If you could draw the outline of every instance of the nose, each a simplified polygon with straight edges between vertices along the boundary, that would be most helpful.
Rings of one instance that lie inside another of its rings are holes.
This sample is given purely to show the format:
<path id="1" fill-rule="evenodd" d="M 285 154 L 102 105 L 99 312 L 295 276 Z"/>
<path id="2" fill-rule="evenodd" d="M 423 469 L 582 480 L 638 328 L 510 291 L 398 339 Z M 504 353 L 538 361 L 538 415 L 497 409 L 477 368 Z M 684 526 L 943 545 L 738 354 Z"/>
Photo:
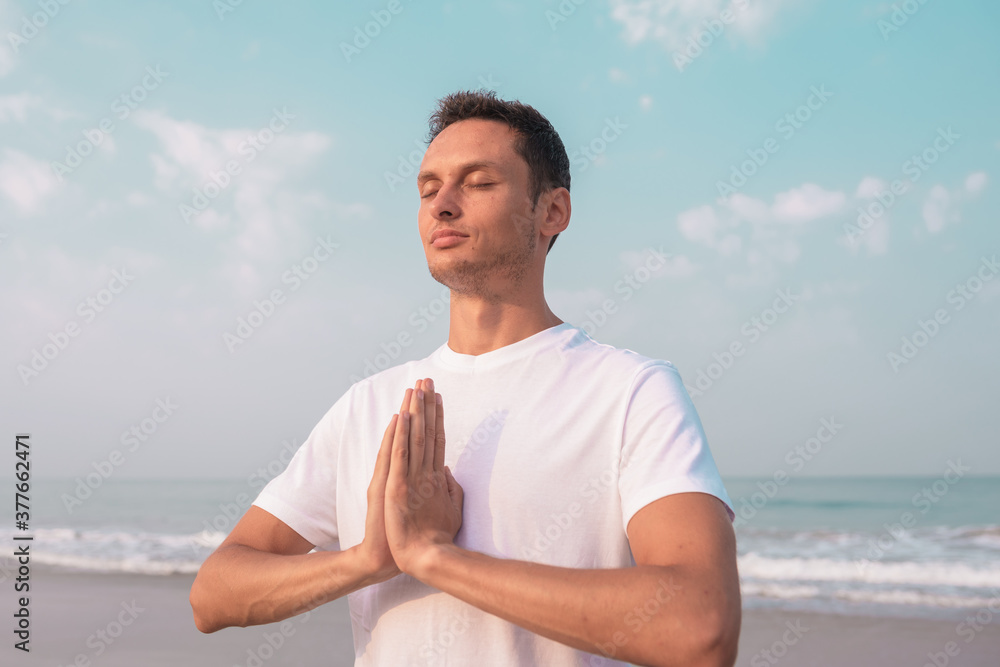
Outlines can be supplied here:
<path id="1" fill-rule="evenodd" d="M 432 216 L 438 219 L 455 219 L 461 215 L 461 211 L 458 199 L 457 187 L 449 185 L 443 185 L 434 196 L 430 208 L 430 212 Z"/>

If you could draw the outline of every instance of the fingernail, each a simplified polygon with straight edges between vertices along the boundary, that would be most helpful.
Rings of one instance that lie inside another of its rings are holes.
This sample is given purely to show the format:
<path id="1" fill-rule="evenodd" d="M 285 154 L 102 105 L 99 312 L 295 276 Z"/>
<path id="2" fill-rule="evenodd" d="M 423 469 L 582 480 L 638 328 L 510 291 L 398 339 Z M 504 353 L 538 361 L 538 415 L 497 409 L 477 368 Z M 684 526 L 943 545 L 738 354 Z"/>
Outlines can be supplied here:
<path id="1" fill-rule="evenodd" d="M 435 395 L 436 403 L 440 405 L 441 403 L 442 405 L 442 397 L 440 393 L 436 393 Z"/>

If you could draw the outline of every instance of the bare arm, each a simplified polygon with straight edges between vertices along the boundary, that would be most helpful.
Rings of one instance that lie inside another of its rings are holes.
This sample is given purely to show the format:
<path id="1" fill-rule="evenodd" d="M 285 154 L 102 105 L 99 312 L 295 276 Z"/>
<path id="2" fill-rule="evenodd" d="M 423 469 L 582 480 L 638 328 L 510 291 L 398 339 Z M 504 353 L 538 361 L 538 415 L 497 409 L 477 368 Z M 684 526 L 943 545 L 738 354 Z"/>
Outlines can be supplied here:
<path id="1" fill-rule="evenodd" d="M 739 584 L 736 567 L 734 535 L 721 501 L 703 493 L 685 493 L 665 497 L 640 510 L 629 525 L 637 567 L 618 569 L 572 569 L 490 557 L 449 544 L 433 546 L 414 562 L 411 575 L 423 582 L 522 627 L 575 648 L 640 665 L 673 666 L 731 666 L 735 663 L 741 618 Z"/>
<path id="2" fill-rule="evenodd" d="M 386 430 L 369 487 L 365 537 L 361 544 L 342 551 L 309 553 L 315 546 L 283 522 L 259 507 L 251 506 L 226 539 L 202 565 L 191 589 L 190 598 L 196 626 L 202 632 L 210 633 L 226 627 L 255 625 L 279 621 L 300 614 L 366 586 L 386 580 L 399 573 L 385 540 L 384 517 L 384 494 L 392 436 L 398 417 L 394 416 Z"/>
<path id="3" fill-rule="evenodd" d="M 461 522 L 461 491 L 444 465 L 443 407 L 430 382 L 419 380 L 416 391 L 407 390 L 408 413 L 404 413 L 395 434 L 386 493 L 386 530 L 392 555 L 400 569 L 428 585 L 529 630 L 572 647 L 643 665 L 729 667 L 735 663 L 741 617 L 734 531 L 722 502 L 705 493 L 678 493 L 658 499 L 637 512 L 626 528 L 637 567 L 612 569 L 575 569 L 497 558 L 463 549 L 453 543 Z"/>
<path id="4" fill-rule="evenodd" d="M 278 621 L 307 611 L 359 588 L 366 574 L 355 551 L 307 553 L 314 547 L 282 522 L 258 507 L 252 506 L 222 545 L 203 563 L 192 587 L 190 597 L 195 623 L 199 630 L 207 633 L 231 626 L 246 626 Z"/>

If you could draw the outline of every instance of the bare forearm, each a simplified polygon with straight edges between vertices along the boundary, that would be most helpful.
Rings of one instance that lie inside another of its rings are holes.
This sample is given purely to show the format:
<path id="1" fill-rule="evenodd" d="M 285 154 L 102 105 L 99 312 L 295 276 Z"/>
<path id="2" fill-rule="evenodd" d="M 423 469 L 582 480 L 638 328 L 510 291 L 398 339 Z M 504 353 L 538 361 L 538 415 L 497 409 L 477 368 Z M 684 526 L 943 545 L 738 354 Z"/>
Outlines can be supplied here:
<path id="1" fill-rule="evenodd" d="M 357 549 L 296 555 L 277 555 L 238 545 L 222 546 L 204 562 L 192 587 L 190 599 L 198 629 L 204 632 L 212 632 L 226 627 L 255 625 L 279 621 L 305 612 L 380 580 L 362 560 Z"/>
<path id="2" fill-rule="evenodd" d="M 737 583 L 736 600 L 732 599 L 732 585 L 705 585 L 705 578 L 676 567 L 640 566 L 623 569 L 571 569 L 512 560 L 498 559 L 445 544 L 435 550 L 415 576 L 433 586 L 483 610 L 532 631 L 575 648 L 644 665 L 731 665 L 735 657 L 735 632 L 738 637 L 740 615 Z"/>

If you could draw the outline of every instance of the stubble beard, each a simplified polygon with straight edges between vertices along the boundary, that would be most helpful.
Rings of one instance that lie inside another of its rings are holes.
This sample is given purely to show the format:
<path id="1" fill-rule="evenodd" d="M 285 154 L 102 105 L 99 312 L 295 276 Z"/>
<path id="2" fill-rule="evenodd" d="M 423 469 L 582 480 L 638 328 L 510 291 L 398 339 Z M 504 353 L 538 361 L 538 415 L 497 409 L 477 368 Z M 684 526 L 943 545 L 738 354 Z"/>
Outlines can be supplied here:
<path id="1" fill-rule="evenodd" d="M 537 243 L 533 224 L 518 224 L 521 242 L 481 262 L 466 260 L 447 262 L 446 266 L 437 265 L 428 267 L 433 278 L 452 290 L 452 294 L 481 299 L 491 304 L 499 304 L 502 300 L 502 295 L 494 291 L 493 286 L 499 283 L 518 287 L 530 271 Z"/>

